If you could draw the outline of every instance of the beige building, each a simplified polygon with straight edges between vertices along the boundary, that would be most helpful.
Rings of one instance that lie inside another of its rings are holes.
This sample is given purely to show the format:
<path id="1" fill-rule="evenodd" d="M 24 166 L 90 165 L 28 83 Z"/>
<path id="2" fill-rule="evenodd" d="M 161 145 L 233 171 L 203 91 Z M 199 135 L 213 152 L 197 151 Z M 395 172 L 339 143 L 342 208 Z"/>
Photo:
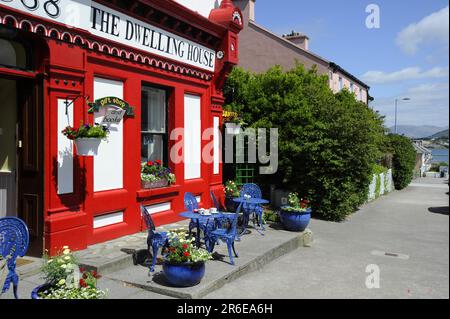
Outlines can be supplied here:
<path id="1" fill-rule="evenodd" d="M 328 74 L 330 81 L 330 88 L 336 93 L 345 88 L 354 93 L 357 99 L 367 104 L 371 98 L 369 94 L 370 87 L 337 64 L 317 55 L 309 50 L 309 37 L 301 33 L 293 32 L 291 34 L 280 36 L 261 26 L 256 23 L 255 10 L 256 0 L 233 0 L 234 4 L 241 9 L 244 19 L 244 29 L 240 34 L 239 65 L 245 69 L 258 73 L 264 72 L 274 65 L 280 65 L 285 69 L 292 69 L 297 61 L 305 65 L 306 68 L 310 68 L 316 65 L 319 74 Z"/>

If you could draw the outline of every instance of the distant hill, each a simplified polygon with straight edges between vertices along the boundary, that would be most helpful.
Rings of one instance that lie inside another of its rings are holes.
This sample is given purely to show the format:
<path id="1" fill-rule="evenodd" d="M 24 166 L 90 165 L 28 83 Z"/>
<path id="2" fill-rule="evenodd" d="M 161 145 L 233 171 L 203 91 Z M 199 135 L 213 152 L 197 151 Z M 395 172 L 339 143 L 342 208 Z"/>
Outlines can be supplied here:
<path id="1" fill-rule="evenodd" d="M 412 138 L 418 139 L 428 137 L 430 137 L 436 134 L 438 134 L 446 130 L 448 136 L 448 127 L 441 127 L 428 125 L 420 126 L 405 125 L 397 126 L 397 130 L 398 134 L 404 135 L 409 137 Z M 395 131 L 395 127 L 391 127 L 390 129 L 391 133 Z"/>
<path id="2" fill-rule="evenodd" d="M 433 140 L 438 139 L 448 139 L 449 137 L 449 129 L 447 129 L 442 131 L 441 131 L 428 137 L 427 139 Z"/>

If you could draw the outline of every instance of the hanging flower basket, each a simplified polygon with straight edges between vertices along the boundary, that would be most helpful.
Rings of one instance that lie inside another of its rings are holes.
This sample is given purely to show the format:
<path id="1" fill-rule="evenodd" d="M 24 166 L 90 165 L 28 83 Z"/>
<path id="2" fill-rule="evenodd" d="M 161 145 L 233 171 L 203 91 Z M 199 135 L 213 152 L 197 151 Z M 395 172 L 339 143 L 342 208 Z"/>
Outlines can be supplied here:
<path id="1" fill-rule="evenodd" d="M 108 127 L 97 124 L 93 125 L 85 124 L 76 129 L 70 126 L 66 127 L 62 132 L 69 140 L 73 140 L 76 146 L 77 154 L 80 156 L 97 156 L 99 147 L 102 139 L 106 139 L 109 133 Z"/>
<path id="2" fill-rule="evenodd" d="M 74 142 L 76 146 L 77 154 L 80 156 L 97 156 L 99 147 L 102 140 L 103 139 L 97 138 L 80 138 L 75 140 L 74 141 Z"/>

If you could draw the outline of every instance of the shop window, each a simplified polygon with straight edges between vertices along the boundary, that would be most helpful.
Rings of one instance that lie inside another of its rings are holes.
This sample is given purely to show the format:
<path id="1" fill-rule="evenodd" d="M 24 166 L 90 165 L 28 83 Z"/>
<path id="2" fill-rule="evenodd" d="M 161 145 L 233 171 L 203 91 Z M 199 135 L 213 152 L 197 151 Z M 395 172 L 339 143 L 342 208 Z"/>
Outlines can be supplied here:
<path id="1" fill-rule="evenodd" d="M 168 164 L 167 153 L 168 144 L 167 115 L 167 90 L 146 86 L 142 87 L 142 106 L 141 129 L 141 162 L 161 160 L 166 165 Z"/>
<path id="2" fill-rule="evenodd" d="M 26 51 L 23 45 L 15 41 L 6 40 L 0 38 L 0 66 L 6 67 L 10 67 L 22 69 L 28 69 L 27 56 Z"/>

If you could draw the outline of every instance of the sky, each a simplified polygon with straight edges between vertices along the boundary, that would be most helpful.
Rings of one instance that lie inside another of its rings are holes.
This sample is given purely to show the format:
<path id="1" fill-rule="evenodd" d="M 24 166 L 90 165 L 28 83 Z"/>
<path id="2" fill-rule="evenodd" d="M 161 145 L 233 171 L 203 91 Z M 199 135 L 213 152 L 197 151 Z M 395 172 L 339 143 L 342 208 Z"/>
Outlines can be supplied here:
<path id="1" fill-rule="evenodd" d="M 293 30 L 307 34 L 310 38 L 310 50 L 323 57 L 336 63 L 372 87 L 370 93 L 376 100 L 369 105 L 386 117 L 386 126 L 394 126 L 395 100 L 399 98 L 398 109 L 398 125 L 429 125 L 449 127 L 449 2 L 441 0 L 380 0 L 376 1 L 354 0 L 337 1 L 329 0 L 302 1 L 296 0 L 282 0 L 275 2 L 267 0 L 257 0 L 256 5 L 256 22 L 261 25 L 280 35 L 288 33 Z M 371 12 L 366 12 L 367 5 L 375 4 L 379 9 L 379 28 L 368 28 L 366 22 Z M 403 98 L 410 98 L 410 101 L 402 101 Z"/>

